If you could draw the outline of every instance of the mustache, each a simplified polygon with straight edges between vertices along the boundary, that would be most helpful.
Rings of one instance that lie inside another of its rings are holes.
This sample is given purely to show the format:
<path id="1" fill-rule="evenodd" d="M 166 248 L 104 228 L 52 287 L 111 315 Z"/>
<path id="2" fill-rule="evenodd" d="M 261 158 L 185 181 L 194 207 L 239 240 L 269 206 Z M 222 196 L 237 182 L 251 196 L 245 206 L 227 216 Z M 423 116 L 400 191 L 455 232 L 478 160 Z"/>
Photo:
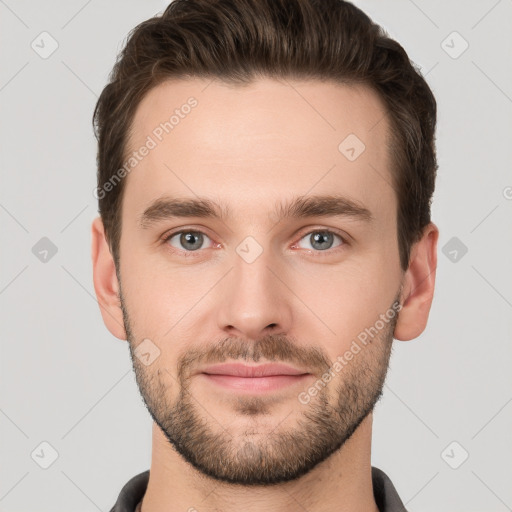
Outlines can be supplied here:
<path id="1" fill-rule="evenodd" d="M 234 337 L 225 338 L 214 344 L 200 345 L 196 348 L 190 349 L 179 358 L 178 375 L 180 379 L 186 378 L 195 367 L 205 364 L 223 363 L 229 360 L 259 363 L 260 361 L 269 362 L 277 362 L 306 368 L 313 374 L 323 374 L 332 364 L 326 355 L 319 349 L 315 347 L 304 347 L 282 335 L 271 334 L 255 341 L 250 341 Z"/>

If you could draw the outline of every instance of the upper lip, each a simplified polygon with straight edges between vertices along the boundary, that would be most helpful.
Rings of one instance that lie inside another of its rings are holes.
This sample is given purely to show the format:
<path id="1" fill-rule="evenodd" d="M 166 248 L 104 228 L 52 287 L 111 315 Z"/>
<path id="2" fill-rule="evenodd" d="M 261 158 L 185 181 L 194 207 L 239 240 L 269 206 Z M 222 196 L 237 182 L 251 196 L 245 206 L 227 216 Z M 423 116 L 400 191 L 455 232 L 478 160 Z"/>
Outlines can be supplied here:
<path id="1" fill-rule="evenodd" d="M 309 373 L 284 364 L 265 364 L 254 366 L 250 366 L 238 363 L 224 363 L 207 367 L 200 372 L 207 374 L 228 375 L 242 377 L 258 377 L 282 375 L 301 375 Z"/>

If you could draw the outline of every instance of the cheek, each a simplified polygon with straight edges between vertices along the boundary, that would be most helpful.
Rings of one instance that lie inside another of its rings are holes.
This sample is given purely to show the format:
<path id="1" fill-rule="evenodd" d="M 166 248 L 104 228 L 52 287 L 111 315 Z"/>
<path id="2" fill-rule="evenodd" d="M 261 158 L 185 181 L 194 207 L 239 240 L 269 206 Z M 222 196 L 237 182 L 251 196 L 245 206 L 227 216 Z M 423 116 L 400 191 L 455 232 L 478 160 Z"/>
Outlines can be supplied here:
<path id="1" fill-rule="evenodd" d="M 218 281 L 220 269 L 198 265 L 182 265 L 172 264 L 161 255 L 157 256 L 140 253 L 133 251 L 121 258 L 121 273 L 123 294 L 137 338 L 146 337 L 164 341 L 168 339 L 175 339 L 186 324 L 190 314 L 194 315 L 201 311 L 201 305 L 197 303 L 214 285 Z"/>
<path id="2" fill-rule="evenodd" d="M 329 332 L 334 338 L 340 350 L 361 332 L 375 323 L 381 314 L 386 312 L 391 305 L 399 285 L 399 274 L 388 267 L 388 263 L 381 258 L 379 250 L 367 255 L 364 262 L 360 260 L 342 263 L 337 268 L 333 267 L 308 271 L 306 280 L 302 277 L 297 277 L 297 290 L 302 290 L 297 293 L 303 301 L 317 316 L 310 316 L 310 322 L 316 322 L 318 326 L 317 332 Z"/>
<path id="3" fill-rule="evenodd" d="M 178 287 L 172 285 L 172 279 L 156 266 L 148 263 L 148 258 L 134 247 L 126 247 L 121 256 L 121 283 L 124 300 L 132 322 L 137 331 L 138 337 L 156 337 L 156 333 L 150 331 L 155 326 L 160 325 L 168 317 L 167 331 L 172 324 L 172 318 L 168 318 L 169 312 L 173 310 L 173 304 L 177 302 Z"/>

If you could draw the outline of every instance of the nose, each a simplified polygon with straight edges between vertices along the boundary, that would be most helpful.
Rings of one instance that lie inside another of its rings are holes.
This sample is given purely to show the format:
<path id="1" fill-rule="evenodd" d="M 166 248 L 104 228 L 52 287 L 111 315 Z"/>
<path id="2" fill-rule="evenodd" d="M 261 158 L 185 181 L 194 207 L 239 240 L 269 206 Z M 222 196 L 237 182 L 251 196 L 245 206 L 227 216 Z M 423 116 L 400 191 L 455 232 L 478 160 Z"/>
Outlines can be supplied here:
<path id="1" fill-rule="evenodd" d="M 255 340 L 270 334 L 287 333 L 291 328 L 292 315 L 290 300 L 291 291 L 283 283 L 286 279 L 274 260 L 267 255 L 265 250 L 256 260 L 249 263 L 236 253 L 234 257 L 234 268 L 229 272 L 218 298 L 219 302 L 218 315 L 218 327 L 229 335 Z"/>

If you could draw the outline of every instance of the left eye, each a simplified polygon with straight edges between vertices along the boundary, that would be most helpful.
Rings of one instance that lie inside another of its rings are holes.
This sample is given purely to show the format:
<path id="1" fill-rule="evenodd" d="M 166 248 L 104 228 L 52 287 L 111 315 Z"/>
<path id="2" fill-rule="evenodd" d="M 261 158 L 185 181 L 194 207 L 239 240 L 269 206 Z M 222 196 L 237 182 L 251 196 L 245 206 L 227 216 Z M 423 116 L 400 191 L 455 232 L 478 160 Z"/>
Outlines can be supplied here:
<path id="1" fill-rule="evenodd" d="M 336 237 L 343 242 L 334 247 L 337 247 L 343 244 L 344 242 L 343 238 L 335 233 L 331 231 L 327 230 L 316 230 L 309 233 L 304 237 L 300 240 L 306 240 L 310 242 L 310 247 L 306 247 L 306 249 L 313 249 L 322 252 L 332 248 L 334 238 Z"/>
<path id="2" fill-rule="evenodd" d="M 171 234 L 165 238 L 164 242 L 169 242 L 171 246 L 179 249 L 183 249 L 187 252 L 194 252 L 204 248 L 205 241 L 210 239 L 206 234 L 200 231 L 190 230 L 186 231 L 181 231 Z M 341 241 L 335 248 L 346 243 L 344 239 L 339 235 L 329 230 L 313 230 L 299 240 L 305 240 L 309 243 L 309 247 L 304 248 L 318 252 L 324 252 L 333 248 L 334 239 L 337 238 Z"/>

